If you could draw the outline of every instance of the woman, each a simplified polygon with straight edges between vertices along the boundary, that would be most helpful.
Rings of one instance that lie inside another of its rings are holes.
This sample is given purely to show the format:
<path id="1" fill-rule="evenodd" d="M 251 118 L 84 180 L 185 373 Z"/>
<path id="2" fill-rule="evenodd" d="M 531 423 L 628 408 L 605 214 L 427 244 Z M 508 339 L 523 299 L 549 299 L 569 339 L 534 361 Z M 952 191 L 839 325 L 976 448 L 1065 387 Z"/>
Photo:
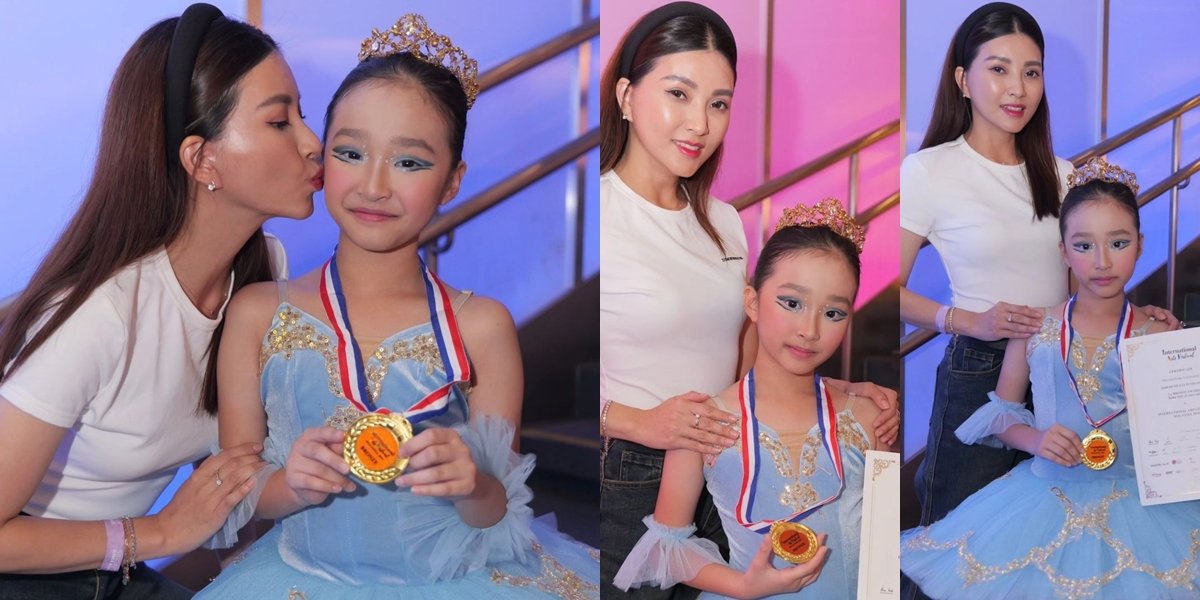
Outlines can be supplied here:
<path id="1" fill-rule="evenodd" d="M 708 195 L 719 165 L 735 86 L 737 50 L 731 30 L 716 12 L 692 2 L 675 2 L 646 14 L 627 32 L 605 70 L 602 82 L 601 131 L 601 434 L 608 440 L 602 459 L 601 510 L 601 575 L 607 593 L 618 593 L 610 582 L 627 554 L 646 529 L 640 518 L 654 511 L 665 449 L 682 448 L 715 455 L 737 440 L 736 417 L 703 402 L 735 381 L 753 362 L 757 340 L 745 325 L 740 296 L 746 281 L 746 240 L 737 211 Z M 705 494 L 698 503 L 696 521 L 700 535 L 724 542 L 711 498 Z M 891 408 L 895 393 L 867 384 L 856 384 L 845 389 L 872 397 L 883 409 Z M 899 413 L 889 409 L 874 423 L 881 440 L 894 441 Z M 637 597 L 665 597 L 671 591 L 640 589 Z M 677 395 L 685 381 L 697 391 Z"/>
<path id="2" fill-rule="evenodd" d="M 952 432 L 988 399 L 987 394 L 996 388 L 1007 338 L 1027 338 L 1041 328 L 1041 312 L 1031 307 L 1054 306 L 1068 295 L 1067 269 L 1058 254 L 1059 209 L 1071 163 L 1053 155 L 1044 85 L 1044 39 L 1039 25 L 1025 9 L 999 1 L 978 8 L 961 23 L 947 52 L 930 123 L 920 152 L 905 158 L 901 170 L 901 317 L 904 322 L 953 335 L 938 369 L 925 458 L 916 475 L 916 490 L 922 506 L 921 525 L 939 520 L 965 498 L 1007 471 L 1028 455 L 1004 448 L 963 445 Z M 918 251 L 927 239 L 937 250 L 951 281 L 953 304 L 946 307 L 909 289 L 907 283 Z M 1173 325 L 1178 322 L 1165 311 L 1147 306 L 1145 314 Z"/>
<path id="3" fill-rule="evenodd" d="M 261 224 L 274 215 L 301 219 L 312 212 L 312 193 L 321 186 L 318 139 L 302 120 L 295 80 L 272 39 L 251 26 L 227 19 L 210 5 L 192 5 L 181 18 L 162 21 L 141 34 L 116 71 L 107 104 L 94 177 L 78 211 L 5 318 L 0 339 L 0 468 L 7 476 L 0 497 L 0 581 L 7 598 L 95 594 L 107 598 L 187 598 L 191 593 L 157 575 L 137 561 L 190 551 L 213 534 L 251 487 L 261 445 L 247 443 L 205 460 L 160 513 L 143 517 L 181 465 L 205 458 L 216 439 L 214 363 L 227 297 L 248 283 L 271 278 Z"/>

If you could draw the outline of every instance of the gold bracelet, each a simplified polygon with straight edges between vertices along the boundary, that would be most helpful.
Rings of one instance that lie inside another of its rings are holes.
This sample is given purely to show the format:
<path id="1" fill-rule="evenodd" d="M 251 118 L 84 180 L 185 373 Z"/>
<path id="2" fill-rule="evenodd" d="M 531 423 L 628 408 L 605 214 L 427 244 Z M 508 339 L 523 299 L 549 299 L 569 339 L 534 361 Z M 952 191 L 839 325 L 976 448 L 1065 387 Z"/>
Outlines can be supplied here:
<path id="1" fill-rule="evenodd" d="M 611 399 L 606 400 L 601 412 L 600 432 L 602 444 L 600 456 L 601 462 L 601 476 L 603 479 L 603 470 L 610 443 L 610 440 L 607 433 L 607 417 L 612 401 Z"/>
<path id="2" fill-rule="evenodd" d="M 947 313 L 946 320 L 946 332 L 954 335 L 958 334 L 954 326 L 954 318 L 956 307 L 952 306 Z"/>
<path id="3" fill-rule="evenodd" d="M 136 559 L 137 545 L 136 532 L 132 517 L 124 516 L 122 520 L 124 526 L 125 540 L 125 557 L 121 568 L 122 576 L 122 585 L 127 585 L 130 580 L 130 573 L 131 569 L 136 569 Z"/>

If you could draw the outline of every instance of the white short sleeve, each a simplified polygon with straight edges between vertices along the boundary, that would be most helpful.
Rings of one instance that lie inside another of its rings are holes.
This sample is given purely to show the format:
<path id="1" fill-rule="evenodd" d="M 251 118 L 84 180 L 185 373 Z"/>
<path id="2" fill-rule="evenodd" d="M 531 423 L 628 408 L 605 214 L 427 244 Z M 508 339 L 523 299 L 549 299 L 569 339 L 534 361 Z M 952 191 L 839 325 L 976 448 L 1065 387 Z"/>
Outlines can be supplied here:
<path id="1" fill-rule="evenodd" d="M 114 376 L 126 346 L 128 332 L 124 321 L 107 295 L 98 290 L 92 294 L 43 344 L 0 385 L 0 395 L 22 411 L 55 426 L 69 428 L 77 423 L 88 405 Z M 47 315 L 31 330 L 38 330 L 47 319 Z"/>
<path id="2" fill-rule="evenodd" d="M 928 237 L 933 228 L 936 211 L 932 181 L 930 175 L 918 156 L 914 154 L 907 157 L 902 162 L 900 174 L 900 227 L 922 237 Z"/>

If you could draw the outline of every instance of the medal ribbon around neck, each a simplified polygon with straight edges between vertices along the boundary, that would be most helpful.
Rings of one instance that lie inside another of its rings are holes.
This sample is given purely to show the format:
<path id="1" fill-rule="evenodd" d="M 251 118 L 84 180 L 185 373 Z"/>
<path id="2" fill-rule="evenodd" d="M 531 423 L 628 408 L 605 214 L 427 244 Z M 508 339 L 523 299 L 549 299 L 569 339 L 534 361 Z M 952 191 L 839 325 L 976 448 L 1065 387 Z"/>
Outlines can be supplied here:
<path id="1" fill-rule="evenodd" d="M 431 325 L 448 380 L 402 413 L 410 422 L 415 423 L 438 416 L 447 410 L 451 387 L 457 383 L 469 381 L 471 374 L 464 346 L 445 286 L 426 266 L 423 259 L 420 263 L 429 308 Z M 337 266 L 335 249 L 334 255 L 324 266 L 320 294 L 323 306 L 337 336 L 338 344 L 338 359 L 342 390 L 348 401 L 358 410 L 365 413 L 377 412 L 386 414 L 392 412 L 385 408 L 379 408 L 371 401 L 367 391 L 363 359 L 351 329 L 347 306 Z"/>
<path id="2" fill-rule="evenodd" d="M 774 520 L 753 521 L 750 515 L 753 507 L 760 465 L 760 455 L 758 441 L 758 424 L 754 416 L 755 404 L 754 372 L 752 368 L 744 378 L 740 387 L 739 398 L 741 405 L 741 436 L 743 476 L 739 497 L 735 512 L 736 518 L 741 525 L 758 533 L 767 533 Z M 796 512 L 781 521 L 799 522 L 821 507 L 837 498 L 844 487 L 844 476 L 837 434 L 837 421 L 831 396 L 819 375 L 814 375 L 817 404 L 817 419 L 824 447 L 831 459 L 838 477 L 839 485 L 832 495 L 804 510 Z"/>
<path id="3" fill-rule="evenodd" d="M 1080 393 L 1076 379 L 1070 368 L 1069 360 L 1070 350 L 1074 337 L 1074 330 L 1071 323 L 1076 296 L 1073 295 L 1064 306 L 1060 335 L 1060 349 L 1065 368 L 1071 387 L 1074 392 L 1086 419 L 1095 429 L 1099 429 L 1105 424 L 1126 410 L 1125 406 L 1097 422 L 1089 414 L 1087 406 Z M 1114 353 L 1118 358 L 1118 370 L 1122 369 L 1119 359 L 1119 347 L 1122 340 L 1131 336 L 1133 320 L 1132 307 L 1126 298 L 1123 304 L 1122 315 L 1119 321 L 1114 344 Z"/>

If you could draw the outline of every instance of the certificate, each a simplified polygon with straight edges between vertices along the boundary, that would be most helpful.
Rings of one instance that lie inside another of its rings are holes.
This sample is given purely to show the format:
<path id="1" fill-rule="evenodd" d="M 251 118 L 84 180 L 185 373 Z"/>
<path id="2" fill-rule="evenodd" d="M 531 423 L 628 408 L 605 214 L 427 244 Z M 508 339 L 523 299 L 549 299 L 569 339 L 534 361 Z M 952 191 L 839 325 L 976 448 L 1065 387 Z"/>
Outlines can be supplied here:
<path id="1" fill-rule="evenodd" d="M 857 596 L 858 600 L 894 600 L 900 597 L 899 537 L 900 508 L 898 503 L 900 484 L 900 454 L 870 450 L 866 453 L 862 510 L 859 566 Z"/>
<path id="2" fill-rule="evenodd" d="M 1121 345 L 1121 356 L 1133 446 L 1132 450 L 1141 504 L 1151 505 L 1200 499 L 1200 352 L 1200 329 L 1186 329 L 1130 339 Z"/>

